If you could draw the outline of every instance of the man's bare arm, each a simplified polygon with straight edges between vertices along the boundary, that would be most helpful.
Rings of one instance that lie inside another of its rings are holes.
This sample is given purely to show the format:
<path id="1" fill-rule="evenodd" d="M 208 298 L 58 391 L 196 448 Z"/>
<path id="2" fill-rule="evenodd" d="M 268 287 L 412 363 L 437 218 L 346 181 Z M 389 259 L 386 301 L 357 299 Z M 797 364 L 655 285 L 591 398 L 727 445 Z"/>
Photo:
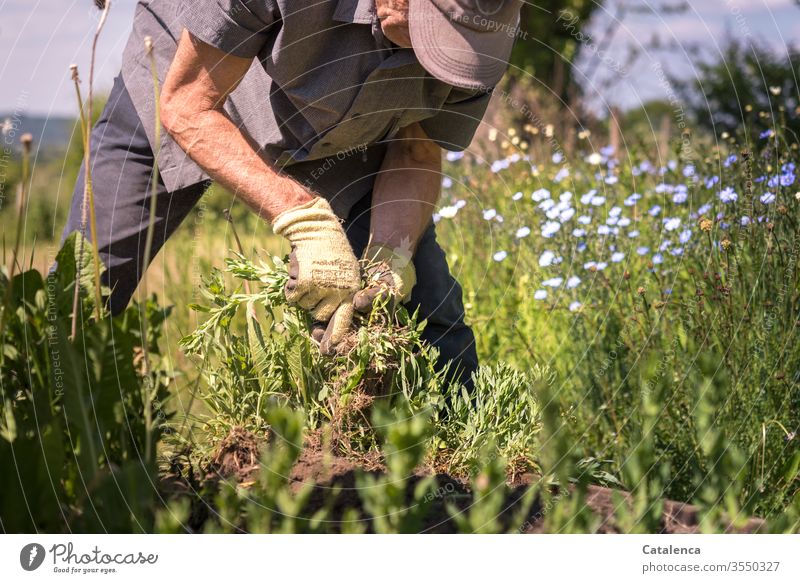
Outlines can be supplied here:
<path id="1" fill-rule="evenodd" d="M 252 60 L 230 55 L 196 39 L 185 30 L 180 40 L 175 58 L 170 68 L 162 91 L 161 104 L 162 124 L 174 140 L 211 178 L 242 199 L 263 218 L 271 222 L 282 212 L 310 202 L 313 197 L 302 185 L 280 174 L 259 156 L 251 139 L 234 124 L 223 109 L 226 99 L 238 85 L 249 69 Z"/>
<path id="2" fill-rule="evenodd" d="M 427 137 L 423 129 L 416 123 L 401 130 L 388 149 L 374 186 L 372 201 L 371 230 L 372 243 L 385 245 L 397 249 L 413 251 L 429 223 L 440 193 L 442 176 L 441 148 Z"/>

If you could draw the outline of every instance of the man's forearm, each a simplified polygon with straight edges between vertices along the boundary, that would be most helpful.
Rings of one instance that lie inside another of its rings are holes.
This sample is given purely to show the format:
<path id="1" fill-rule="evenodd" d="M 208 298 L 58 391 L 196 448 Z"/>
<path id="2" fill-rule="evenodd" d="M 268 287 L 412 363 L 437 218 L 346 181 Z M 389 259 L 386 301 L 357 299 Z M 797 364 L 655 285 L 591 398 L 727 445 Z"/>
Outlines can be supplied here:
<path id="1" fill-rule="evenodd" d="M 371 223 L 370 228 L 372 243 L 386 245 L 396 249 L 414 251 L 419 240 L 429 223 L 441 190 L 441 148 L 429 139 L 417 123 L 401 130 L 389 147 L 373 189 Z"/>
<path id="2" fill-rule="evenodd" d="M 194 40 L 185 31 L 166 81 L 162 98 L 162 120 L 165 127 L 178 145 L 214 180 L 243 200 L 261 216 L 271 222 L 280 213 L 308 202 L 313 198 L 307 189 L 286 176 L 281 175 L 257 153 L 256 146 L 231 120 L 223 109 L 224 101 L 250 67 L 250 60 L 232 57 Z M 208 63 L 209 67 L 198 67 L 198 63 Z"/>

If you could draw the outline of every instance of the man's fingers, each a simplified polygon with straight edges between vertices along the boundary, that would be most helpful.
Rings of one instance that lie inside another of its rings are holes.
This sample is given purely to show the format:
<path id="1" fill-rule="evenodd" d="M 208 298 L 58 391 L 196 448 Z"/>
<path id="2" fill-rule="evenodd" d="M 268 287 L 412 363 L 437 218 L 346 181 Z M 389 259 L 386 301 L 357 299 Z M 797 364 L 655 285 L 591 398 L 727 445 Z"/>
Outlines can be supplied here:
<path id="1" fill-rule="evenodd" d="M 353 302 L 355 310 L 361 313 L 369 313 L 372 309 L 374 302 L 377 298 L 385 299 L 389 297 L 391 293 L 391 289 L 387 286 L 379 283 L 375 283 L 360 291 L 355 294 Z"/>
<path id="2" fill-rule="evenodd" d="M 353 316 L 353 305 L 349 300 L 339 305 L 330 319 L 320 344 L 320 351 L 325 355 L 332 355 L 336 346 L 341 342 L 345 335 L 351 328 Z"/>

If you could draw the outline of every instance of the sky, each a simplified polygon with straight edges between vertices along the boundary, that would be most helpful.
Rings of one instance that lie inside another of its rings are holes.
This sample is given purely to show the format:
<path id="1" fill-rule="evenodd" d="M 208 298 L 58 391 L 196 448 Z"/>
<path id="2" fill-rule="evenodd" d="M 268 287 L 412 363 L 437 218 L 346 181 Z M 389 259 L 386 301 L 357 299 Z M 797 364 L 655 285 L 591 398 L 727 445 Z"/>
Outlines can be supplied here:
<path id="1" fill-rule="evenodd" d="M 727 36 L 758 40 L 778 51 L 785 51 L 787 44 L 800 40 L 800 8 L 791 0 L 691 0 L 688 10 L 675 14 L 667 14 L 656 8 L 675 4 L 681 0 L 626 0 L 628 8 L 603 54 L 588 66 L 583 86 L 602 110 L 613 104 L 628 109 L 651 99 L 669 98 L 658 67 L 672 74 L 691 77 L 696 59 L 687 53 L 688 47 L 698 44 L 706 54 L 713 55 Z M 76 99 L 69 75 L 69 64 L 78 63 L 82 77 L 87 78 L 91 42 L 98 16 L 91 0 L 0 0 L 0 111 L 49 116 L 75 116 Z M 97 91 L 107 91 L 120 68 L 122 52 L 132 24 L 135 0 L 113 0 L 110 16 L 99 45 L 96 78 Z M 609 22 L 617 17 L 621 0 L 608 0 L 602 8 L 590 33 L 590 49 L 597 51 Z M 674 45 L 667 49 L 651 50 L 647 47 L 654 35 Z M 640 47 L 643 55 L 629 68 L 624 66 L 631 47 Z M 609 88 L 600 88 L 600 81 L 621 71 L 620 80 Z"/>

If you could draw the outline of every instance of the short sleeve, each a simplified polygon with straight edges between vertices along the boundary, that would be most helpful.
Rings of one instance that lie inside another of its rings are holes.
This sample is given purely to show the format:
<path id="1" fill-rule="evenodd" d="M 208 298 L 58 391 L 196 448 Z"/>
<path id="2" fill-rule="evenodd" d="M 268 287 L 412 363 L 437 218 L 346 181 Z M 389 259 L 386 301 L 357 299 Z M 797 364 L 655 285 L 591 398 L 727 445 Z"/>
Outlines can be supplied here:
<path id="1" fill-rule="evenodd" d="M 280 18 L 277 6 L 273 0 L 192 0 L 185 3 L 182 17 L 184 27 L 196 38 L 226 53 L 243 58 L 255 58 L 269 40 L 272 25 Z"/>
<path id="2" fill-rule="evenodd" d="M 453 151 L 462 151 L 468 147 L 481 122 L 491 98 L 491 90 L 477 93 L 454 89 L 442 108 L 437 114 L 419 122 L 422 128 L 430 139 L 446 150 Z"/>

